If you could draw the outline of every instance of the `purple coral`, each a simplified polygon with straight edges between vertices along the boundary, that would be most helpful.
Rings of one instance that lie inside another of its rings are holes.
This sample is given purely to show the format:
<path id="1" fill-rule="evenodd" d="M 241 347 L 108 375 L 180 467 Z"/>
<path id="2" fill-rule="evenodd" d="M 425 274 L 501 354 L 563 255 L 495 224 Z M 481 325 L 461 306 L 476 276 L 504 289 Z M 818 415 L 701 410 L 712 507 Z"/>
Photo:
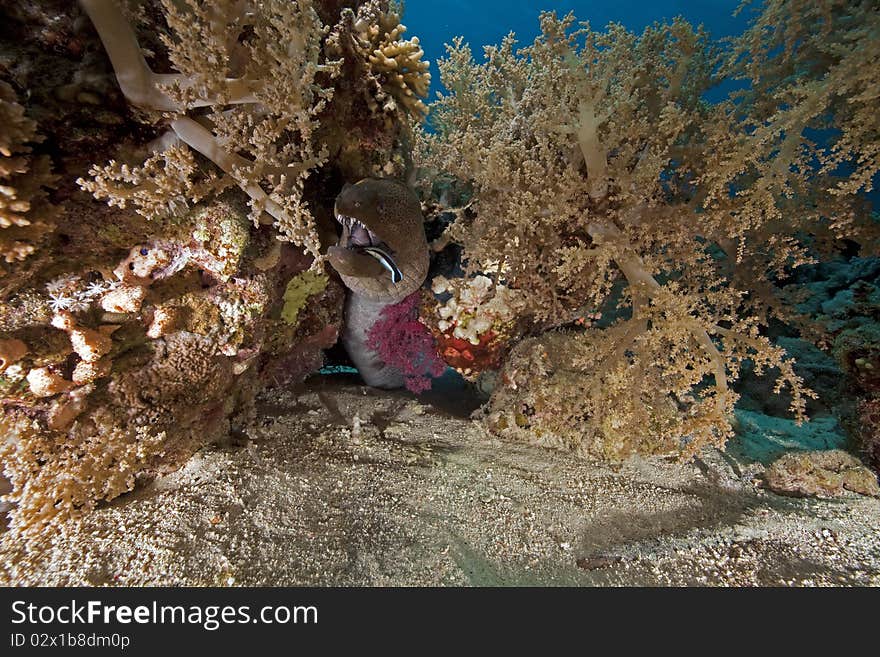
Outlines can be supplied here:
<path id="1" fill-rule="evenodd" d="M 431 388 L 431 377 L 438 377 L 445 371 L 446 365 L 438 355 L 434 339 L 429 329 L 418 320 L 418 312 L 420 296 L 418 290 L 399 303 L 386 307 L 379 318 L 369 330 L 367 336 L 367 346 L 377 352 L 386 364 L 396 368 L 403 374 L 406 388 L 418 394 Z"/>

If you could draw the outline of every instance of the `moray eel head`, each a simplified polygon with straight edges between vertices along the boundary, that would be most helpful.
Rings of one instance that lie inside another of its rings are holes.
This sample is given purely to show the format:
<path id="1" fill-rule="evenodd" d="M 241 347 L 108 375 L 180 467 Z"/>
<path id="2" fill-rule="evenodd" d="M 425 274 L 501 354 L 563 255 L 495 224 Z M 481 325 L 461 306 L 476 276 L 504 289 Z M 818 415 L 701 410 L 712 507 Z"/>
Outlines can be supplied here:
<path id="1" fill-rule="evenodd" d="M 396 181 L 380 179 L 365 179 L 355 184 L 346 186 L 336 199 L 334 212 L 342 230 L 338 244 L 328 251 L 329 260 L 351 290 L 377 299 L 406 296 L 420 285 L 427 270 L 427 249 L 420 206 L 416 195 L 404 185 Z"/>

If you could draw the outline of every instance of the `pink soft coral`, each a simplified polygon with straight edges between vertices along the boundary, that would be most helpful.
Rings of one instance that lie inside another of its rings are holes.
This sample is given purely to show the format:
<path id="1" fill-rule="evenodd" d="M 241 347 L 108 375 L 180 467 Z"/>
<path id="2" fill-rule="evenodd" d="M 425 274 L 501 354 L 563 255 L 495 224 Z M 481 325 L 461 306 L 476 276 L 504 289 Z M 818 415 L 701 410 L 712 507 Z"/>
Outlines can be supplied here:
<path id="1" fill-rule="evenodd" d="M 385 308 L 379 320 L 369 329 L 367 345 L 378 353 L 387 365 L 395 367 L 403 374 L 406 388 L 418 394 L 431 388 L 431 378 L 442 375 L 446 366 L 438 354 L 433 336 L 427 327 L 418 320 L 420 293 L 417 291 L 398 303 Z"/>

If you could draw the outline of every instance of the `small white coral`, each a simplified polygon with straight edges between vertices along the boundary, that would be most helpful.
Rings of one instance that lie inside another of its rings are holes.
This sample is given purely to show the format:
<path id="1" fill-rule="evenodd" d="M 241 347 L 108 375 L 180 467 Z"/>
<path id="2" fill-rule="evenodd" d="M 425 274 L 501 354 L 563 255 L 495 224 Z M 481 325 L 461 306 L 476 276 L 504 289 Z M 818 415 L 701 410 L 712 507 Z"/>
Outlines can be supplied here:
<path id="1" fill-rule="evenodd" d="M 136 286 L 123 285 L 106 293 L 101 300 L 101 307 L 108 312 L 125 313 L 131 313 L 139 311 L 146 294 L 144 287 Z"/>
<path id="2" fill-rule="evenodd" d="M 54 294 L 50 294 L 48 303 L 50 308 L 53 312 L 57 312 L 70 309 L 74 306 L 76 299 L 73 297 L 58 293 Z"/>
<path id="3" fill-rule="evenodd" d="M 438 275 L 432 282 L 432 289 L 436 294 L 451 293 L 450 298 L 436 310 L 440 319 L 437 324 L 441 331 L 446 332 L 452 329 L 454 337 L 466 340 L 474 345 L 479 344 L 481 335 L 494 327 L 499 329 L 515 319 L 517 311 L 521 309 L 524 303 L 519 291 L 511 289 L 502 284 L 494 284 L 490 278 L 482 275 L 469 279 L 456 279 L 450 280 Z"/>
<path id="4" fill-rule="evenodd" d="M 89 284 L 81 293 L 81 297 L 89 300 L 102 295 L 110 289 L 105 283 L 104 281 L 96 281 Z"/>
<path id="5" fill-rule="evenodd" d="M 54 279 L 46 284 L 45 288 L 48 293 L 52 295 L 59 295 L 65 293 L 65 292 L 70 293 L 75 289 L 80 281 L 78 276 L 70 274 L 65 274 Z"/>

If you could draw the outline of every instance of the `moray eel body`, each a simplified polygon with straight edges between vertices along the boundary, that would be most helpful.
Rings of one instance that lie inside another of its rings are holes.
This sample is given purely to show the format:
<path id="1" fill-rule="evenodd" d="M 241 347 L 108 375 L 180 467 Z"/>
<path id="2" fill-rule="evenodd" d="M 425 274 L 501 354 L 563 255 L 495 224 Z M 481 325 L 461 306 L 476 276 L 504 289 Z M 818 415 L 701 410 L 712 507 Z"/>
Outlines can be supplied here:
<path id="1" fill-rule="evenodd" d="M 421 287 L 427 275 L 429 259 L 420 205 L 417 196 L 401 182 L 382 179 L 365 179 L 353 185 L 346 186 L 336 199 L 334 213 L 342 228 L 342 234 L 337 245 L 328 249 L 328 259 L 339 274 L 348 290 L 345 308 L 345 322 L 342 334 L 343 345 L 365 382 L 373 387 L 394 388 L 403 386 L 404 380 L 400 372 L 384 363 L 375 351 L 367 347 L 367 333 L 387 306 L 398 303 Z"/>

